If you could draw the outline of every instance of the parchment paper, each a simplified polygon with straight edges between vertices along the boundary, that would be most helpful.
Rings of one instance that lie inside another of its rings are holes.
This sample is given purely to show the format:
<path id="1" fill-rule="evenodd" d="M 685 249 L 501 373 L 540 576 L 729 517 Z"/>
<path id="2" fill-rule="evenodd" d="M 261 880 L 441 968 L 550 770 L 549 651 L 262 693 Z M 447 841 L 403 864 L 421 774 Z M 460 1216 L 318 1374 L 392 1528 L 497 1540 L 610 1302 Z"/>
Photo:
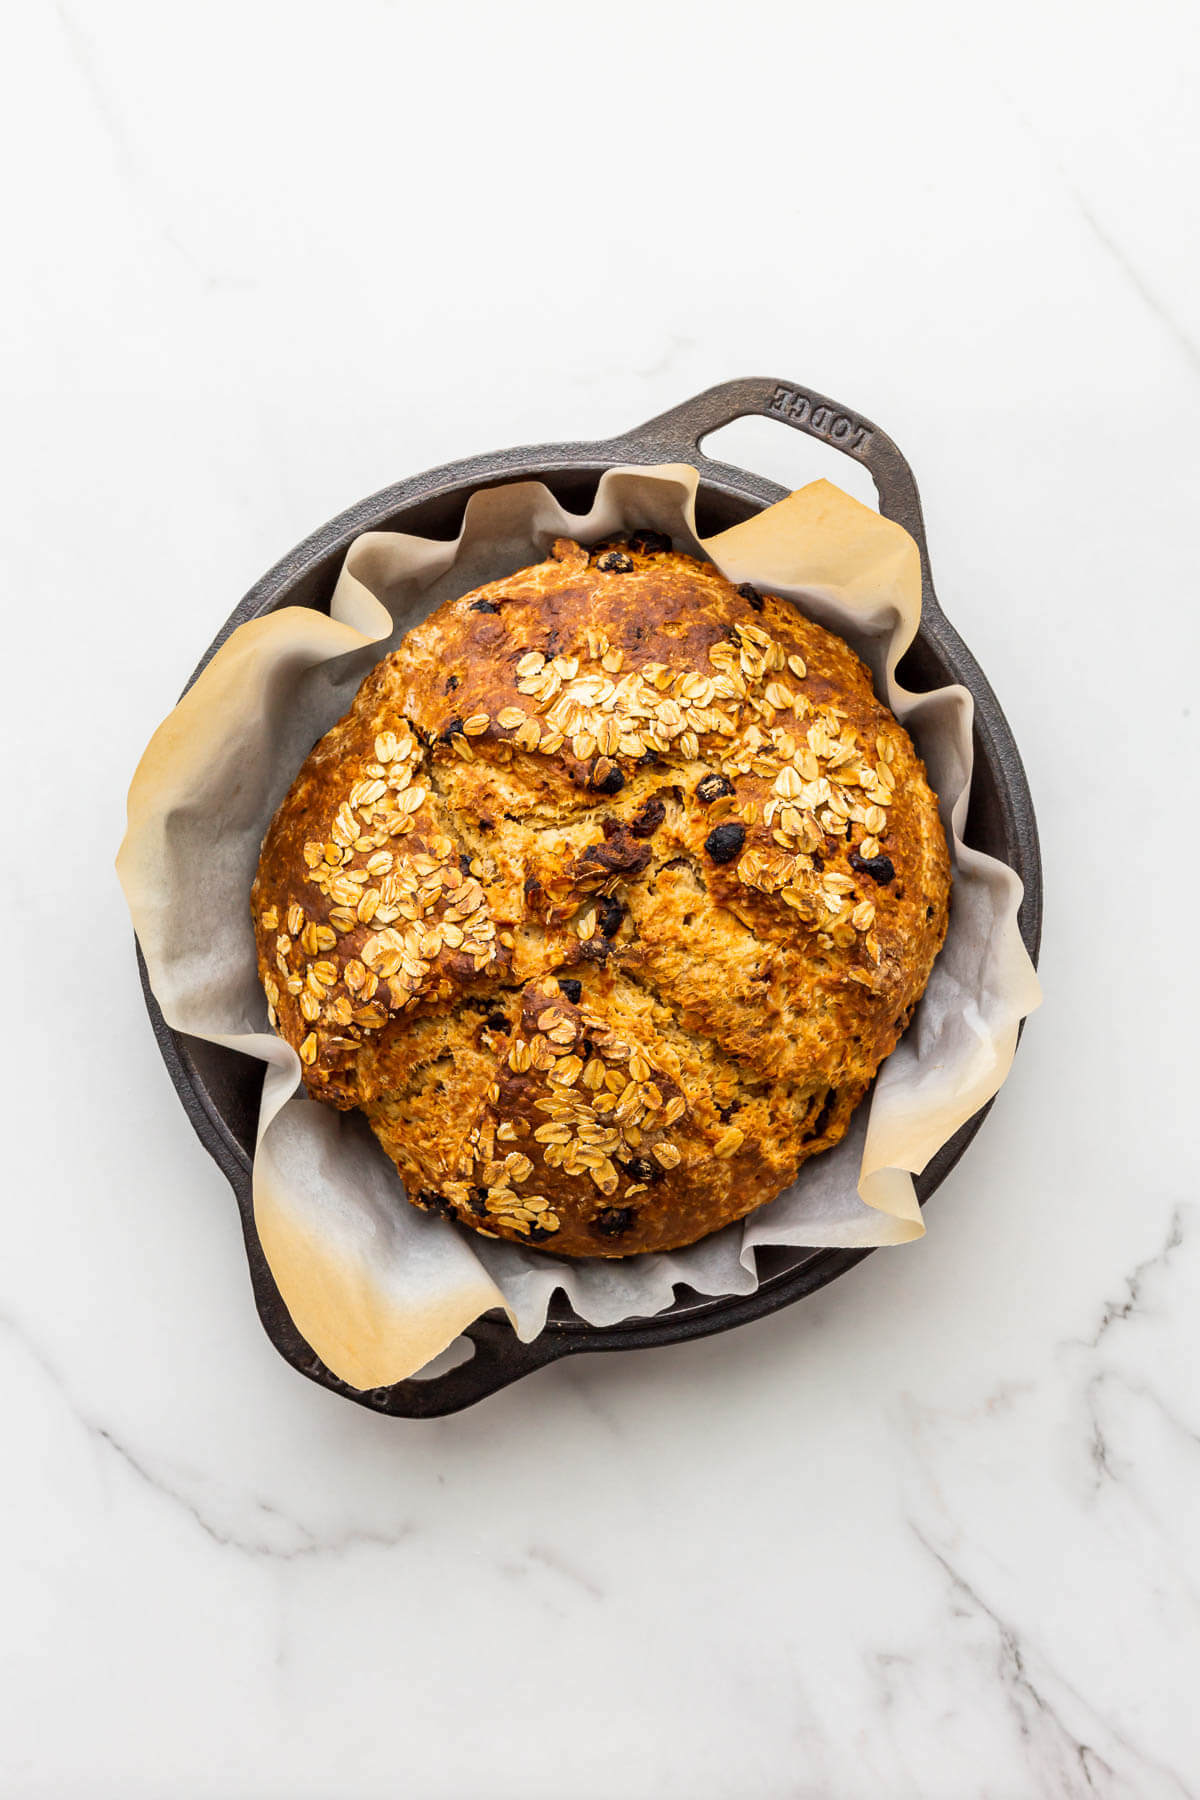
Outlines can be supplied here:
<path id="1" fill-rule="evenodd" d="M 386 1385 L 420 1370 L 482 1312 L 500 1305 L 526 1341 L 542 1330 L 552 1292 L 561 1287 L 582 1318 L 599 1325 L 662 1311 L 680 1281 L 705 1294 L 748 1294 L 757 1286 L 757 1245 L 862 1247 L 907 1242 L 924 1231 L 910 1176 L 999 1088 L 1010 1067 L 1019 1020 L 1039 1003 L 1039 987 L 1015 923 L 1022 887 L 1012 870 L 962 844 L 971 770 L 971 694 L 958 686 L 917 697 L 898 686 L 893 672 L 920 623 L 920 557 L 907 533 L 822 480 L 707 542 L 695 536 L 696 471 L 672 465 L 606 472 L 587 516 L 567 514 L 540 482 L 482 490 L 470 498 L 460 538 L 452 544 L 396 533 L 364 533 L 349 549 L 328 616 L 291 607 L 238 628 L 152 739 L 133 779 L 118 869 L 161 1010 L 175 1029 L 233 1047 L 266 1064 L 254 1176 L 255 1218 L 268 1262 L 297 1328 L 335 1375 L 359 1389 Z M 338 1113 L 305 1097 L 296 1053 L 270 1032 L 256 970 L 248 897 L 265 828 L 312 744 L 347 710 L 366 671 L 438 603 L 541 559 L 558 534 L 589 541 L 641 524 L 670 533 L 678 547 L 708 556 L 733 582 L 750 581 L 789 598 L 849 641 L 872 668 L 878 690 L 913 735 L 938 794 L 955 864 L 949 933 L 920 1008 L 840 1146 L 806 1164 L 796 1185 L 743 1221 L 684 1251 L 611 1261 L 574 1261 L 479 1237 L 407 1205 L 399 1179 L 359 1115 Z"/>

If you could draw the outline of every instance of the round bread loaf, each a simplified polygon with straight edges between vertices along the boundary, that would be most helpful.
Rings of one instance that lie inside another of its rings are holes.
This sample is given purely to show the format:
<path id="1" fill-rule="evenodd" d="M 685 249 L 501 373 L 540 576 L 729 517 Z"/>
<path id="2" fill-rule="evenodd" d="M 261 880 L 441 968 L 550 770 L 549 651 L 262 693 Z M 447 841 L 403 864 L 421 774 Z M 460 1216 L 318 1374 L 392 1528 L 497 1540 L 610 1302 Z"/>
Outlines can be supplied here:
<path id="1" fill-rule="evenodd" d="M 276 1030 L 298 1050 L 309 1094 L 340 1108 L 361 1107 L 416 1205 L 486 1234 L 572 1256 L 612 1256 L 682 1247 L 741 1217 L 788 1186 L 805 1160 L 837 1143 L 923 991 L 946 930 L 950 863 L 935 800 L 909 736 L 875 696 L 868 671 L 845 643 L 781 599 L 730 582 L 649 531 L 588 549 L 560 539 L 547 560 L 441 606 L 369 674 L 348 713 L 313 749 L 267 832 L 252 898 L 260 970 Z"/>

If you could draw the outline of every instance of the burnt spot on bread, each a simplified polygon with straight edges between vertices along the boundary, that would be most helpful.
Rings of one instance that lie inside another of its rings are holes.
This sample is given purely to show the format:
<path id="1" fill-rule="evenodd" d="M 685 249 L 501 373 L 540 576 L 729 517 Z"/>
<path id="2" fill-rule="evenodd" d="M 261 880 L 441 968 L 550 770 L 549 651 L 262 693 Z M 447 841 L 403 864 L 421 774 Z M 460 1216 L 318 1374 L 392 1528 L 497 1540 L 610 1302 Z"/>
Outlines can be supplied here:
<path id="1" fill-rule="evenodd" d="M 709 806 L 722 797 L 733 795 L 735 791 L 733 784 L 723 775 L 717 772 L 713 772 L 702 778 L 694 790 L 696 797 L 702 805 Z"/>
<path id="2" fill-rule="evenodd" d="M 625 777 L 618 765 L 610 762 L 605 773 L 597 778 L 595 771 L 602 759 L 597 759 L 597 764 L 593 765 L 593 772 L 588 784 L 593 790 L 611 797 L 622 790 L 625 784 Z"/>
<path id="3" fill-rule="evenodd" d="M 448 743 L 452 737 L 463 733 L 464 721 L 462 716 L 455 714 L 446 722 L 438 736 L 438 742 Z"/>
<path id="4" fill-rule="evenodd" d="M 659 829 L 665 817 L 665 807 L 662 799 L 655 795 L 647 799 L 638 813 L 630 822 L 629 829 L 633 836 L 640 839 L 649 838 Z"/>
<path id="5" fill-rule="evenodd" d="M 619 1165 L 633 1181 L 649 1185 L 653 1185 L 662 1179 L 665 1172 L 663 1168 L 650 1157 L 637 1155 L 623 1161 Z"/>
<path id="6" fill-rule="evenodd" d="M 559 989 L 571 1004 L 578 1005 L 582 994 L 582 984 L 578 979 L 570 978 L 564 978 L 560 976 L 558 980 Z"/>
<path id="7" fill-rule="evenodd" d="M 471 602 L 469 610 L 480 613 L 498 614 L 500 610 L 499 606 L 490 600 L 483 598 Z"/>
<path id="8" fill-rule="evenodd" d="M 816 1141 L 824 1135 L 828 1127 L 837 1102 L 838 1094 L 836 1088 L 829 1088 L 826 1093 L 824 1099 L 813 1123 L 804 1133 L 801 1141 L 806 1144 Z"/>
<path id="9" fill-rule="evenodd" d="M 740 823 L 730 822 L 716 827 L 708 836 L 705 842 L 706 852 L 714 863 L 721 865 L 730 863 L 740 854 L 745 844 L 746 834 L 745 826 Z"/>
<path id="10" fill-rule="evenodd" d="M 602 843 L 590 845 L 575 862 L 575 878 L 586 878 L 599 869 L 609 874 L 627 876 L 641 872 L 650 861 L 651 853 L 649 845 L 638 841 L 628 827 L 611 820 L 604 820 L 603 825 L 605 839 Z"/>
<path id="11" fill-rule="evenodd" d="M 616 550 L 609 550 L 599 556 L 595 565 L 598 570 L 605 573 L 628 573 L 633 571 L 635 565 L 630 557 L 622 551 Z"/>
<path id="12" fill-rule="evenodd" d="M 639 555 L 657 555 L 670 553 L 672 546 L 672 539 L 664 533 L 648 529 L 640 528 L 630 534 L 628 540 L 629 548 Z"/>
<path id="13" fill-rule="evenodd" d="M 764 607 L 763 596 L 753 584 L 748 582 L 737 585 L 737 592 L 747 601 L 754 611 L 761 613 Z"/>
<path id="14" fill-rule="evenodd" d="M 597 923 L 604 938 L 611 940 L 616 936 L 624 916 L 624 906 L 614 895 L 601 895 L 596 904 Z"/>
<path id="15" fill-rule="evenodd" d="M 856 849 L 849 853 L 849 865 L 857 873 L 866 875 L 879 885 L 887 885 L 895 879 L 895 868 L 890 858 L 885 853 L 869 858 L 863 858 Z"/>
<path id="16" fill-rule="evenodd" d="M 622 1207 L 608 1207 L 595 1214 L 590 1222 L 590 1227 L 597 1235 L 607 1239 L 618 1238 L 628 1233 L 634 1226 L 637 1216 L 637 1209 L 631 1205 Z"/>
<path id="17" fill-rule="evenodd" d="M 450 674 L 447 679 L 444 686 L 444 693 L 448 695 L 456 690 L 460 683 L 460 677 L 456 674 Z"/>

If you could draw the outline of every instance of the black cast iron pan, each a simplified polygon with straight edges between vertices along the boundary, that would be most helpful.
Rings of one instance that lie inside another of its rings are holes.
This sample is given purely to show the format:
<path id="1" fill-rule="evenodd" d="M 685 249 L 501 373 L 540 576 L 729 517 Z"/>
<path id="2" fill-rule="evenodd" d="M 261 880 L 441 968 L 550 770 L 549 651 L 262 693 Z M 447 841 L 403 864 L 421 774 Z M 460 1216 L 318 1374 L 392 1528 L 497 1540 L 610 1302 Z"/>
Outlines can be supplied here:
<path id="1" fill-rule="evenodd" d="M 612 465 L 687 462 L 699 470 L 698 523 L 701 536 L 710 536 L 784 497 L 784 489 L 743 470 L 707 459 L 700 448 L 705 435 L 747 414 L 767 415 L 835 447 L 868 468 L 878 491 L 880 512 L 904 525 L 920 547 L 923 583 L 921 632 L 899 671 L 906 685 L 918 691 L 959 681 L 974 694 L 974 772 L 966 840 L 1014 867 L 1025 887 L 1020 923 L 1025 945 L 1036 960 L 1041 930 L 1042 882 L 1036 823 L 1024 770 L 1004 714 L 975 660 L 943 614 L 934 594 L 917 487 L 909 467 L 892 440 L 862 416 L 793 383 L 747 379 L 721 384 L 611 441 L 525 447 L 471 458 L 405 480 L 349 508 L 292 551 L 253 587 L 224 625 L 191 680 L 239 624 L 289 604 L 327 610 L 344 554 L 359 532 L 388 528 L 446 539 L 456 537 L 468 496 L 479 487 L 532 478 L 543 481 L 570 511 L 588 511 L 600 473 Z M 238 1200 L 256 1303 L 266 1332 L 283 1357 L 309 1378 L 377 1411 L 408 1417 L 436 1416 L 459 1410 L 563 1355 L 660 1345 L 723 1331 L 789 1305 L 852 1268 L 868 1251 L 781 1249 L 759 1251 L 760 1287 L 748 1298 L 710 1298 L 683 1289 L 670 1309 L 652 1318 L 601 1329 L 587 1325 L 561 1299 L 537 1341 L 522 1345 L 501 1313 L 486 1315 L 469 1328 L 474 1356 L 448 1372 L 363 1393 L 348 1387 L 327 1370 L 294 1328 L 263 1256 L 253 1217 L 250 1176 L 263 1071 L 257 1061 L 168 1029 L 148 985 L 139 950 L 143 991 L 158 1045 L 185 1109 L 201 1141 L 227 1176 Z M 985 1117 L 985 1107 L 961 1128 L 915 1181 L 922 1204 L 956 1163 Z"/>

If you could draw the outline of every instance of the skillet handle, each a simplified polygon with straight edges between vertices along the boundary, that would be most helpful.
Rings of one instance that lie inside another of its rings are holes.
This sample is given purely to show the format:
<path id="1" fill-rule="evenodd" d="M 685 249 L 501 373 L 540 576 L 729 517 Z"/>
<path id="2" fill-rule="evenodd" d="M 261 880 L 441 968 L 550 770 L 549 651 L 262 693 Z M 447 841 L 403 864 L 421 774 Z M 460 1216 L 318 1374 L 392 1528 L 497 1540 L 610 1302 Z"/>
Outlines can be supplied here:
<path id="1" fill-rule="evenodd" d="M 730 468 L 705 456 L 700 447 L 705 436 L 739 418 L 754 414 L 775 419 L 836 449 L 868 468 L 877 489 L 881 513 L 904 527 L 919 546 L 926 599 L 934 602 L 918 488 L 910 467 L 893 440 L 869 420 L 829 398 L 797 384 L 768 378 L 746 378 L 719 384 L 636 427 L 609 446 L 614 452 L 627 448 L 637 452 L 634 460 L 679 461 L 693 464 L 704 478 L 719 480 Z"/>
<path id="2" fill-rule="evenodd" d="M 441 1374 L 426 1378 L 414 1377 L 365 1394 L 345 1389 L 351 1396 L 372 1409 L 401 1417 L 422 1418 L 443 1416 L 465 1408 L 563 1356 L 587 1347 L 577 1334 L 567 1334 L 549 1327 L 530 1343 L 520 1341 L 502 1315 L 483 1315 L 466 1328 L 464 1335 L 472 1341 L 475 1350 L 470 1359 Z M 317 1364 L 305 1371 L 328 1385 L 341 1385 Z"/>

